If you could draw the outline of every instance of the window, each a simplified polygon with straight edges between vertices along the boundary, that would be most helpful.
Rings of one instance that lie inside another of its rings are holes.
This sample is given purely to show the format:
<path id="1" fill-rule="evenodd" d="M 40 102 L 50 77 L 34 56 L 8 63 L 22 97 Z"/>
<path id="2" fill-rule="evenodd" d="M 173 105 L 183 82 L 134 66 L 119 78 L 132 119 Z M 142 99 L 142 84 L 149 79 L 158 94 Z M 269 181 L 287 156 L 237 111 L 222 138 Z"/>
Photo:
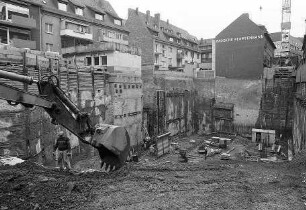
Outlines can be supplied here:
<path id="1" fill-rule="evenodd" d="M 164 27 L 160 27 L 160 28 L 163 32 L 164 28 Z"/>
<path id="2" fill-rule="evenodd" d="M 122 26 L 120 25 L 122 25 L 122 21 L 117 19 L 114 19 L 114 24 Z"/>
<path id="3" fill-rule="evenodd" d="M 77 25 L 77 31 L 81 33 L 86 33 L 87 32 L 87 28 L 86 27 L 81 25 Z"/>
<path id="4" fill-rule="evenodd" d="M 197 59 L 199 59 L 199 53 L 197 53 Z"/>
<path id="5" fill-rule="evenodd" d="M 173 42 L 173 38 L 171 37 L 170 36 L 169 41 Z"/>
<path id="6" fill-rule="evenodd" d="M 75 10 L 75 14 L 82 16 L 83 16 L 83 8 L 79 7 L 76 7 Z"/>
<path id="7" fill-rule="evenodd" d="M 95 15 L 95 19 L 100 20 L 104 20 L 104 16 L 101 14 L 96 13 Z"/>
<path id="8" fill-rule="evenodd" d="M 156 44 L 155 47 L 155 51 L 158 52 L 158 44 Z"/>
<path id="9" fill-rule="evenodd" d="M 94 64 L 95 66 L 99 65 L 99 57 L 94 57 Z"/>
<path id="10" fill-rule="evenodd" d="M 116 33 L 116 39 L 120 39 L 121 41 L 122 37 L 122 34 L 118 33 Z"/>
<path id="11" fill-rule="evenodd" d="M 155 55 L 155 64 L 158 64 L 158 57 L 159 56 Z"/>
<path id="12" fill-rule="evenodd" d="M 53 44 L 49 43 L 46 43 L 46 51 L 52 51 L 53 49 Z"/>
<path id="13" fill-rule="evenodd" d="M 163 48 L 162 54 L 164 58 L 166 56 L 166 52 Z"/>
<path id="14" fill-rule="evenodd" d="M 92 59 L 93 58 L 89 57 L 84 58 L 87 60 L 85 62 L 87 63 L 84 65 L 88 66 L 91 66 L 92 64 Z"/>
<path id="15" fill-rule="evenodd" d="M 170 53 L 172 53 L 172 48 L 170 46 L 169 49 Z"/>
<path id="16" fill-rule="evenodd" d="M 45 25 L 45 29 L 46 33 L 51 33 L 52 35 L 53 31 L 53 24 L 46 23 Z"/>
<path id="17" fill-rule="evenodd" d="M 102 65 L 106 66 L 107 64 L 107 56 L 101 56 Z"/>
<path id="18" fill-rule="evenodd" d="M 172 58 L 169 58 L 169 65 L 172 66 Z"/>
<path id="19" fill-rule="evenodd" d="M 67 4 L 66 4 L 62 2 L 58 2 L 58 9 L 63 11 L 67 11 Z"/>

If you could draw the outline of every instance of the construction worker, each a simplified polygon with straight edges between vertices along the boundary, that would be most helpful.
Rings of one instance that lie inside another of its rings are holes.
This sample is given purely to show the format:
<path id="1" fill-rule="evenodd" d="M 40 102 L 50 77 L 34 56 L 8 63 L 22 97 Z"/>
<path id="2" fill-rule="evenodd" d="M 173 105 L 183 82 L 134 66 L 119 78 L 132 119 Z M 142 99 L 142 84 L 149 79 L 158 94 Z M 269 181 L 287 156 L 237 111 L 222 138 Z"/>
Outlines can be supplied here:
<path id="1" fill-rule="evenodd" d="M 62 170 L 65 168 L 65 164 L 70 171 L 71 169 L 70 159 L 71 157 L 71 147 L 70 140 L 69 138 L 64 136 L 64 132 L 62 131 L 60 131 L 58 135 L 58 137 L 54 146 L 53 154 L 55 157 L 56 163 L 56 167 L 60 166 L 60 170 Z M 56 150 L 58 150 L 57 153 L 57 155 L 55 155 Z"/>

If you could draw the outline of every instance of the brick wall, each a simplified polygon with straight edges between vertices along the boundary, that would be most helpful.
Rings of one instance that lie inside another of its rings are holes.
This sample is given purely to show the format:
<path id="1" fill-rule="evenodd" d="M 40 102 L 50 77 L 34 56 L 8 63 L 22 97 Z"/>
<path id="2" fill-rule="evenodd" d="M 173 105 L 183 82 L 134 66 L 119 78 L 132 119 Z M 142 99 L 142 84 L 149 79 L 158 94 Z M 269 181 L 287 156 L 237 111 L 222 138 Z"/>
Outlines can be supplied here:
<path id="1" fill-rule="evenodd" d="M 148 30 L 145 24 L 141 20 L 137 14 L 135 10 L 129 9 L 128 16 L 128 18 L 126 22 L 126 27 L 130 30 L 129 39 L 129 44 L 133 46 L 140 47 L 142 52 L 142 64 L 145 65 L 153 65 L 154 63 L 154 57 L 153 52 L 154 54 L 153 40 L 152 36 Z"/>

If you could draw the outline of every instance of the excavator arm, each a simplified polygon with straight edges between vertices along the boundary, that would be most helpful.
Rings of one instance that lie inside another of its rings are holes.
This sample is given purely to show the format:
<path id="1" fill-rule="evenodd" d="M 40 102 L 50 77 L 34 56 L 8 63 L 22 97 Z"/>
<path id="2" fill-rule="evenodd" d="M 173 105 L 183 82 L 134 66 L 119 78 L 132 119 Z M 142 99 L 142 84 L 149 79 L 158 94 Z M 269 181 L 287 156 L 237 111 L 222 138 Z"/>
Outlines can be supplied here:
<path id="1" fill-rule="evenodd" d="M 117 126 L 104 124 L 98 125 L 92 125 L 89 115 L 80 111 L 78 107 L 73 103 L 59 87 L 59 82 L 56 76 L 43 77 L 41 81 L 36 81 L 31 77 L 17 74 L 0 70 L 0 78 L 22 82 L 29 85 L 36 83 L 38 88 L 39 95 L 33 94 L 28 92 L 0 82 L 0 98 L 8 101 L 9 104 L 14 105 L 21 104 L 27 107 L 40 106 L 51 116 L 52 123 L 61 125 L 77 136 L 79 140 L 86 144 L 89 144 L 97 149 L 102 160 L 101 167 L 108 171 L 115 170 L 121 167 L 124 163 L 129 153 L 130 145 L 130 141 L 129 136 L 125 128 Z"/>

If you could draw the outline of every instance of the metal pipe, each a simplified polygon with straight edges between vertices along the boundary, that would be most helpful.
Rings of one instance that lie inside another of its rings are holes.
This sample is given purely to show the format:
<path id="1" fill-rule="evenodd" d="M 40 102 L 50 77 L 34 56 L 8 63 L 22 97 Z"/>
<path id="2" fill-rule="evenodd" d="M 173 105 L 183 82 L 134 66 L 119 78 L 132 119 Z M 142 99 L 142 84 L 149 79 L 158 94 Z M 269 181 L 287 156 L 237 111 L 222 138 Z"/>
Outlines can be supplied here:
<path id="1" fill-rule="evenodd" d="M 80 110 L 77 107 L 65 94 L 60 88 L 56 87 L 54 89 L 58 98 L 75 114 L 80 114 Z"/>
<path id="2" fill-rule="evenodd" d="M 3 78 L 11 80 L 16 81 L 22 82 L 30 85 L 33 83 L 38 83 L 38 81 L 34 80 L 33 77 L 21 75 L 14 73 L 1 70 L 0 71 L 0 78 Z"/>

